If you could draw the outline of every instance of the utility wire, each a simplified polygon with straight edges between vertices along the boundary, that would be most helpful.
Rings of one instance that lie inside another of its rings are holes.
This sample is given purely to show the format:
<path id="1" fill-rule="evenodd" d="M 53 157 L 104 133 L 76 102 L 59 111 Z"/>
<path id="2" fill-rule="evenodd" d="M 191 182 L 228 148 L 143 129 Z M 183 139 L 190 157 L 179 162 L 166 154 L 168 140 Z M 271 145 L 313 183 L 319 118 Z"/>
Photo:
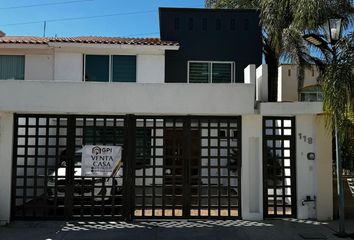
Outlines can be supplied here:
<path id="1" fill-rule="evenodd" d="M 0 27 L 7 26 L 13 26 L 24 25 L 35 24 L 51 22 L 73 21 L 78 20 L 101 18 L 108 17 L 121 16 L 136 15 L 141 14 L 145 14 L 158 12 L 155 10 L 148 10 L 146 11 L 127 12 L 125 13 L 117 13 L 101 15 L 88 16 L 84 17 L 61 18 L 55 19 L 44 20 L 25 22 L 21 22 L 5 24 L 0 24 Z M 70 3 L 76 2 L 93 1 L 95 0 L 76 0 L 74 1 L 61 2 L 63 3 L 67 3 L 72 2 Z M 191 8 L 198 7 L 202 7 L 200 6 L 194 6 Z M 58 2 L 56 3 L 50 3 L 53 4 L 59 4 Z M 26 5 L 29 6 L 35 6 L 33 5 Z M 5 8 L 0 8 L 0 10 L 3 9 Z M 39 4 L 35 5 L 38 6 Z"/>
<path id="2" fill-rule="evenodd" d="M 99 15 L 83 17 L 64 18 L 56 19 L 42 20 L 38 21 L 26 22 L 22 22 L 6 24 L 0 24 L 0 26 L 11 26 L 24 25 L 41 23 L 46 22 L 55 22 L 70 21 L 86 19 L 102 18 L 106 17 L 119 16 L 134 15 L 151 13 L 155 13 L 157 11 L 155 10 L 151 10 L 147 11 L 139 11 L 135 12 L 117 13 L 103 15 Z"/>
<path id="3" fill-rule="evenodd" d="M 15 9 L 26 8 L 39 7 L 46 6 L 59 5 L 70 4 L 84 2 L 88 2 L 93 1 L 95 0 L 73 0 L 69 1 L 60 2 L 44 3 L 40 4 L 24 5 L 15 6 L 5 7 L 0 7 L 0 10 L 6 10 Z"/>
<path id="4" fill-rule="evenodd" d="M 159 32 L 152 32 L 148 33 L 144 33 L 132 34 L 126 35 L 123 37 L 131 37 L 140 36 L 153 35 L 161 33 Z"/>

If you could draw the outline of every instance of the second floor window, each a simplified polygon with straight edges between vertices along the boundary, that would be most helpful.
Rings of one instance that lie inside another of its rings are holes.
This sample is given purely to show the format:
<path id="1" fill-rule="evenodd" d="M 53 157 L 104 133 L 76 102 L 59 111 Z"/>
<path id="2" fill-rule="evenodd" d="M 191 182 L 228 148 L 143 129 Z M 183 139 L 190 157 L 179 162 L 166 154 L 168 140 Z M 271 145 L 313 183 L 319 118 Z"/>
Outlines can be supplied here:
<path id="1" fill-rule="evenodd" d="M 309 86 L 302 89 L 300 93 L 300 101 L 307 102 L 322 102 L 323 100 L 323 95 L 321 89 L 322 88 L 318 85 L 314 85 L 316 86 Z"/>
<path id="2" fill-rule="evenodd" d="M 0 55 L 0 80 L 24 80 L 25 56 L 21 55 Z"/>
<path id="3" fill-rule="evenodd" d="M 234 82 L 234 62 L 219 62 L 199 61 L 188 61 L 188 82 L 191 83 L 230 83 Z"/>
<path id="4" fill-rule="evenodd" d="M 85 55 L 84 60 L 85 60 L 84 67 L 85 77 L 84 81 L 107 82 L 136 82 L 136 56 L 124 55 Z"/>

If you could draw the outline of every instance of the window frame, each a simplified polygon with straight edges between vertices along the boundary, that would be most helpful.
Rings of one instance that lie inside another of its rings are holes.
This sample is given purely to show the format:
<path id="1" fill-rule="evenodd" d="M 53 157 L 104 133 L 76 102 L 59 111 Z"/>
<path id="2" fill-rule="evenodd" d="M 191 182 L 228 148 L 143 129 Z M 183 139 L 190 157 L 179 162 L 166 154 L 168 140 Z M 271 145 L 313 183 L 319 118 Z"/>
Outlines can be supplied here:
<path id="1" fill-rule="evenodd" d="M 19 54 L 21 53 L 17 54 L 16 53 L 14 54 L 0 54 L 0 56 L 18 56 L 23 57 L 23 79 L 0 79 L 1 80 L 11 80 L 22 81 L 26 80 L 26 60 L 27 62 L 26 54 Z"/>
<path id="2" fill-rule="evenodd" d="M 226 64 L 230 64 L 231 66 L 231 79 L 230 83 L 235 83 L 235 62 L 233 61 L 214 61 L 196 60 L 188 60 L 187 63 L 187 83 L 190 84 L 188 83 L 195 84 L 190 82 L 190 63 L 210 63 L 210 68 L 211 66 L 210 73 L 210 78 L 208 79 L 208 83 L 203 83 L 206 84 L 213 84 L 213 64 L 219 64 L 217 63 Z M 198 84 L 202 84 L 200 83 L 195 83 Z M 228 83 L 223 83 L 226 84 L 230 84 Z M 221 83 L 217 83 L 215 84 L 219 84 Z"/>
<path id="3" fill-rule="evenodd" d="M 137 69 L 137 55 L 125 54 L 85 54 L 87 53 L 83 54 L 83 69 L 82 82 L 95 82 L 97 83 L 99 81 L 86 81 L 85 77 L 86 73 L 86 56 L 90 55 L 93 56 L 108 56 L 109 58 L 109 63 L 108 74 L 109 78 L 107 82 L 104 81 L 99 83 L 123 83 L 121 82 L 114 82 L 113 79 L 113 65 L 112 67 L 113 61 L 113 57 L 116 56 L 133 56 L 136 58 L 135 73 L 135 78 L 136 76 L 135 82 L 122 82 L 125 83 L 137 83 L 137 78 L 138 74 Z"/>
<path id="4" fill-rule="evenodd" d="M 299 95 L 299 102 L 323 102 L 323 92 L 321 90 L 321 86 L 317 84 L 315 85 L 310 85 L 305 87 L 300 90 Z M 311 101 L 303 100 L 307 94 L 316 94 L 316 99 L 315 101 Z"/>

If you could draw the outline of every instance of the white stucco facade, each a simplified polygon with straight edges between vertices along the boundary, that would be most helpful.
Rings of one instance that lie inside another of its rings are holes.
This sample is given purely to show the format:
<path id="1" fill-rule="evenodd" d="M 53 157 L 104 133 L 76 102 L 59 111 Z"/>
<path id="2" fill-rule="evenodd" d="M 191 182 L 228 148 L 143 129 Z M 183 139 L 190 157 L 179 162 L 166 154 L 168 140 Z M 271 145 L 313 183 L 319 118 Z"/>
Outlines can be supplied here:
<path id="1" fill-rule="evenodd" d="M 164 55 L 150 55 L 140 54 L 142 55 L 137 55 L 137 82 L 140 83 L 164 83 L 165 77 L 165 60 Z"/>
<path id="2" fill-rule="evenodd" d="M 80 53 L 60 52 L 56 52 L 55 54 L 54 69 L 54 80 L 57 81 L 70 81 L 81 82 L 83 77 L 83 55 Z"/>
<path id="3" fill-rule="evenodd" d="M 333 182 L 332 175 L 333 167 L 331 158 L 332 154 L 332 134 L 330 130 L 326 126 L 326 117 L 323 113 L 316 116 L 315 121 L 316 144 L 315 148 L 316 152 L 315 171 L 316 171 L 315 188 L 317 193 L 316 198 L 316 216 L 318 220 L 324 221 L 333 220 Z"/>
<path id="4" fill-rule="evenodd" d="M 69 113 L 74 114 L 78 113 L 87 114 L 142 114 L 163 115 L 174 114 L 181 115 L 185 114 L 206 115 L 233 115 L 236 111 L 239 115 L 254 113 L 254 85 L 250 84 L 219 84 L 215 85 L 207 84 L 161 84 L 115 83 L 101 83 L 85 82 L 87 83 L 40 81 L 16 81 L 0 80 L 0 112 L 35 113 Z M 243 104 L 234 104 L 242 99 Z"/>
<path id="5" fill-rule="evenodd" d="M 312 177 L 316 175 L 315 160 L 309 160 L 306 156 L 310 153 L 315 153 L 316 139 L 317 139 L 315 129 L 314 127 L 315 123 L 315 116 L 302 115 L 296 117 L 296 144 L 297 148 L 296 152 L 297 158 L 296 167 L 297 175 L 297 200 L 298 218 L 303 219 L 316 219 L 316 202 L 307 202 L 303 204 L 301 200 L 305 200 L 308 195 L 312 201 L 317 196 L 315 183 L 316 179 Z M 313 139 L 310 142 L 309 139 Z"/>
<path id="6" fill-rule="evenodd" d="M 276 117 L 280 116 L 295 117 L 296 159 L 296 218 L 328 220 L 333 218 L 332 207 L 331 160 L 331 137 L 326 130 L 322 115 L 322 102 L 297 102 L 295 80 L 284 82 L 280 85 L 281 93 L 278 97 L 282 102 L 268 103 L 268 80 L 267 65 L 249 67 L 245 71 L 246 83 L 218 84 L 165 84 L 165 47 L 121 47 L 106 45 L 65 44 L 61 43 L 29 49 L 25 47 L 11 46 L 0 50 L 0 55 L 25 55 L 25 81 L 0 80 L 0 177 L 0 223 L 7 223 L 10 219 L 13 131 L 13 113 L 119 115 L 129 114 L 156 115 L 242 116 L 242 139 L 241 200 L 242 218 L 248 220 L 262 220 L 264 215 L 263 202 L 263 157 L 263 117 L 268 116 Z M 135 55 L 137 60 L 136 65 L 136 83 L 105 83 L 83 82 L 84 54 L 121 55 Z M 280 67 L 280 77 L 296 71 L 291 67 Z M 308 153 L 315 153 L 315 160 L 308 159 Z M 309 197 L 315 201 L 303 203 Z M 306 84 L 311 84 L 315 76 L 310 79 Z M 311 137 L 311 143 L 307 140 Z"/>
<path id="7" fill-rule="evenodd" d="M 36 54 L 38 55 L 33 55 L 27 54 L 29 55 L 25 55 L 25 79 L 47 80 L 53 80 L 54 64 L 54 56 L 45 54 L 46 55 Z"/>
<path id="8" fill-rule="evenodd" d="M 52 44 L 49 46 L 36 46 L 29 49 L 27 46 L 20 45 L 0 46 L 0 55 L 21 55 L 25 56 L 25 80 L 53 80 L 58 81 L 83 82 L 84 60 L 84 55 L 129 55 L 136 56 L 136 83 L 164 83 L 165 79 L 165 50 L 170 49 L 177 50 L 177 48 L 154 46 L 144 46 L 136 47 L 132 46 L 126 47 L 121 47 L 114 45 L 102 46 L 95 44 L 88 44 L 84 45 L 80 44 Z"/>
<path id="9" fill-rule="evenodd" d="M 0 113 L 0 179 L 1 177 L 0 186 L 1 190 L 0 197 L 0 201 L 1 205 L 0 210 L 0 224 L 7 224 L 10 220 L 11 199 L 12 165 L 12 151 L 13 145 L 12 147 L 13 131 L 13 114 L 9 113 Z"/>
<path id="10" fill-rule="evenodd" d="M 277 98 L 279 102 L 292 101 L 299 101 L 298 86 L 298 78 L 299 72 L 298 74 L 299 69 L 297 65 L 290 64 L 286 65 L 287 64 L 279 66 L 278 71 L 278 96 Z M 319 70 L 314 66 L 304 69 L 304 77 L 303 88 L 304 88 L 318 84 Z"/>
<path id="11" fill-rule="evenodd" d="M 242 160 L 242 170 L 241 176 L 242 190 L 241 200 L 242 218 L 249 220 L 258 220 L 263 219 L 263 173 L 262 148 L 262 115 L 251 114 L 249 115 L 242 115 Z"/>

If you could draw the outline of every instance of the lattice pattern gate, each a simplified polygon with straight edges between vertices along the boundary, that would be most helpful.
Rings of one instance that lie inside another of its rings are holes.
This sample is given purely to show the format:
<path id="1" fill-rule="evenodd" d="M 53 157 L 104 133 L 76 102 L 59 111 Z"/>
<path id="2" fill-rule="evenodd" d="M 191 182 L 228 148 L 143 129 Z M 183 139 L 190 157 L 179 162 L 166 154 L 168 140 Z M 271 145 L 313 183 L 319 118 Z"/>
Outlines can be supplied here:
<path id="1" fill-rule="evenodd" d="M 241 214 L 240 204 L 241 138 L 241 124 L 240 117 L 162 116 L 137 116 L 131 115 L 117 116 L 17 114 L 15 118 L 13 168 L 12 219 L 64 219 L 103 218 L 128 220 L 142 218 L 239 218 Z M 113 177 L 85 177 L 81 175 L 81 150 L 83 145 L 123 146 L 123 168 Z"/>
<path id="2" fill-rule="evenodd" d="M 295 117 L 263 117 L 263 158 L 264 210 L 264 218 L 279 217 L 296 217 L 296 175 L 295 130 Z"/>

